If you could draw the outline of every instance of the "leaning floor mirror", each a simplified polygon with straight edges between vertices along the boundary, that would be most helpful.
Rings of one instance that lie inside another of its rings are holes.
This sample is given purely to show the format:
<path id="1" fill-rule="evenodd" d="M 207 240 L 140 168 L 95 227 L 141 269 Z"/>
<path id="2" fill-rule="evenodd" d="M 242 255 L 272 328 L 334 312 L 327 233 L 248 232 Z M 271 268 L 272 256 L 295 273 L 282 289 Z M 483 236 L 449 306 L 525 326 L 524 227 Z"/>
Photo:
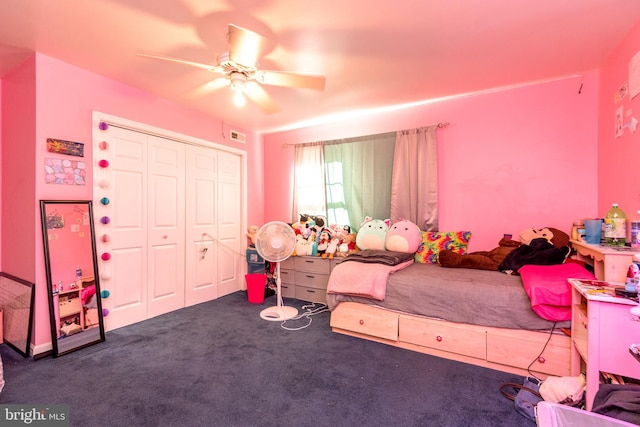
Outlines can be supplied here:
<path id="1" fill-rule="evenodd" d="M 41 200 L 40 204 L 51 326 L 53 356 L 56 357 L 105 340 L 105 336 L 100 296 L 92 205 L 92 201 L 71 201 Z"/>

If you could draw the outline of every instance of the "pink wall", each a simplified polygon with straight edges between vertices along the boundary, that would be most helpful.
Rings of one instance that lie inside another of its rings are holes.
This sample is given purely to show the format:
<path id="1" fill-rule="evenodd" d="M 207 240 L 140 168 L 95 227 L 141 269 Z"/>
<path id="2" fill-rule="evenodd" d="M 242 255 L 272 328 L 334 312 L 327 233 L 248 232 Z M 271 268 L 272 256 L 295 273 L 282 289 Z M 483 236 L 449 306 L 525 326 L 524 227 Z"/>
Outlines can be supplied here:
<path id="1" fill-rule="evenodd" d="M 36 119 L 35 100 L 36 96 L 35 83 L 36 62 L 34 57 L 32 57 L 3 79 L 2 103 L 2 165 L 1 169 L 2 199 L 2 209 L 0 217 L 2 229 L 2 257 L 0 265 L 2 271 L 32 282 L 36 282 L 36 266 L 33 260 L 39 234 L 39 217 L 35 192 L 35 137 Z"/>
<path id="2" fill-rule="evenodd" d="M 563 79 L 516 88 L 441 101 L 409 109 L 326 124 L 306 129 L 265 135 L 265 197 L 269 202 L 265 209 L 265 220 L 291 220 L 292 176 L 293 147 L 283 147 L 284 143 L 306 142 L 368 134 L 424 126 L 440 122 L 450 122 L 450 127 L 438 131 L 440 208 L 440 230 L 471 230 L 470 251 L 494 248 L 504 233 L 518 234 L 523 228 L 551 226 L 569 232 L 573 219 L 594 216 L 597 212 L 597 123 L 598 74 L 590 71 L 583 76 Z"/>
<path id="3" fill-rule="evenodd" d="M 55 157 L 46 152 L 45 143 L 47 138 L 55 138 L 85 143 L 85 161 L 92 166 L 92 114 L 94 110 L 247 151 L 247 187 L 251 190 L 246 209 L 248 224 L 263 222 L 262 143 L 260 136 L 236 126 L 231 127 L 248 134 L 246 144 L 236 143 L 221 137 L 222 122 L 201 112 L 187 109 L 119 83 L 40 54 L 36 54 L 23 65 L 3 79 L 2 176 L 3 203 L 2 218 L 2 270 L 36 283 L 36 313 L 33 339 L 36 346 L 50 342 L 48 307 L 38 200 L 43 199 L 92 200 L 92 186 L 65 186 L 44 183 L 44 161 L 46 157 Z M 88 183 L 92 178 L 92 168 L 88 167 Z M 225 123 L 224 130 L 227 136 L 230 125 Z"/>
<path id="4" fill-rule="evenodd" d="M 625 212 L 628 218 L 633 217 L 640 206 L 640 125 L 636 133 L 631 133 L 629 129 L 625 129 L 623 135 L 618 139 L 615 135 L 615 112 L 620 107 L 624 108 L 623 116 L 625 124 L 632 116 L 640 121 L 640 95 L 632 99 L 627 95 L 620 102 L 615 102 L 616 94 L 621 87 L 629 81 L 629 64 L 632 57 L 640 51 L 640 21 L 607 59 L 601 70 L 600 87 L 598 145 L 598 215 L 604 216 L 613 203 L 618 203 Z"/>

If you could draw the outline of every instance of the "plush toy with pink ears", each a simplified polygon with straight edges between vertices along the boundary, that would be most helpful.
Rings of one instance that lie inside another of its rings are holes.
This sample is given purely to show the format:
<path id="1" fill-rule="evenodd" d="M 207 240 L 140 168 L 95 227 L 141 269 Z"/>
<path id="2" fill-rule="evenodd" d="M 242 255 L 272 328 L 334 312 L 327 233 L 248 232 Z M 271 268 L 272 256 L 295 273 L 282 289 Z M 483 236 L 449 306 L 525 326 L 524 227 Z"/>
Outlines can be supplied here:
<path id="1" fill-rule="evenodd" d="M 389 219 L 385 220 L 373 219 L 371 217 L 367 216 L 362 224 L 360 229 L 357 234 L 356 241 L 356 246 L 362 250 L 370 249 L 381 250 L 385 250 L 385 243 L 386 235 L 389 229 Z"/>
<path id="2" fill-rule="evenodd" d="M 422 237 L 421 229 L 415 224 L 407 220 L 399 220 L 391 225 L 388 232 L 387 232 L 385 244 L 386 250 L 407 253 L 414 253 L 418 250 Z"/>

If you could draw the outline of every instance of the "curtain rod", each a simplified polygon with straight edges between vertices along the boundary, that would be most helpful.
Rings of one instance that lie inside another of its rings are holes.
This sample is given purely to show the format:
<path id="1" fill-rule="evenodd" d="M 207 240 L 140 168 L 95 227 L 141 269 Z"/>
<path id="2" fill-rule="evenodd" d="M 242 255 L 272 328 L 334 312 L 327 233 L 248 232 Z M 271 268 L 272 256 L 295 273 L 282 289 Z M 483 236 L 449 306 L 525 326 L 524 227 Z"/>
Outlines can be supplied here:
<path id="1" fill-rule="evenodd" d="M 315 141 L 317 142 L 297 143 L 285 143 L 281 146 L 284 148 L 289 147 L 287 146 L 306 145 L 323 144 L 327 141 Z M 435 128 L 442 129 L 447 127 L 451 124 L 448 122 L 439 122 L 439 123 L 433 125 L 425 126 L 421 128 L 437 127 Z M 397 132 L 403 132 L 401 131 L 394 131 Z M 411 130 L 409 129 L 404 129 L 407 130 Z M 420 128 L 416 128 L 414 129 L 418 129 Z"/>

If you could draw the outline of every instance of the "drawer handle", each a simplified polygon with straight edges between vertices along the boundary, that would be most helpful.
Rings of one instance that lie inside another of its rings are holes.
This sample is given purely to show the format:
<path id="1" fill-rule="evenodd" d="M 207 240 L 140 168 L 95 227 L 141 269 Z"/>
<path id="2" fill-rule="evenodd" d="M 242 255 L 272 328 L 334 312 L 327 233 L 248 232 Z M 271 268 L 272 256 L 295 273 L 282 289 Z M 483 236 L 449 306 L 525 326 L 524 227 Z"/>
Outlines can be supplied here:
<path id="1" fill-rule="evenodd" d="M 362 319 L 360 319 L 359 322 L 360 325 L 364 325 L 364 320 Z"/>
<path id="2" fill-rule="evenodd" d="M 307 278 L 311 278 L 312 279 L 316 277 L 312 275 L 311 275 L 306 275 Z"/>
<path id="3" fill-rule="evenodd" d="M 436 338 L 436 341 L 440 342 L 444 339 L 442 337 L 438 335 Z"/>
<path id="4" fill-rule="evenodd" d="M 538 357 L 538 362 L 542 364 L 543 364 L 547 361 L 546 360 L 543 356 L 539 356 L 541 357 Z"/>
<path id="5" fill-rule="evenodd" d="M 314 263 L 314 261 L 312 260 L 305 260 L 306 263 Z"/>
<path id="6" fill-rule="evenodd" d="M 315 293 L 315 291 L 313 290 L 307 289 L 306 292 L 311 293 Z"/>

